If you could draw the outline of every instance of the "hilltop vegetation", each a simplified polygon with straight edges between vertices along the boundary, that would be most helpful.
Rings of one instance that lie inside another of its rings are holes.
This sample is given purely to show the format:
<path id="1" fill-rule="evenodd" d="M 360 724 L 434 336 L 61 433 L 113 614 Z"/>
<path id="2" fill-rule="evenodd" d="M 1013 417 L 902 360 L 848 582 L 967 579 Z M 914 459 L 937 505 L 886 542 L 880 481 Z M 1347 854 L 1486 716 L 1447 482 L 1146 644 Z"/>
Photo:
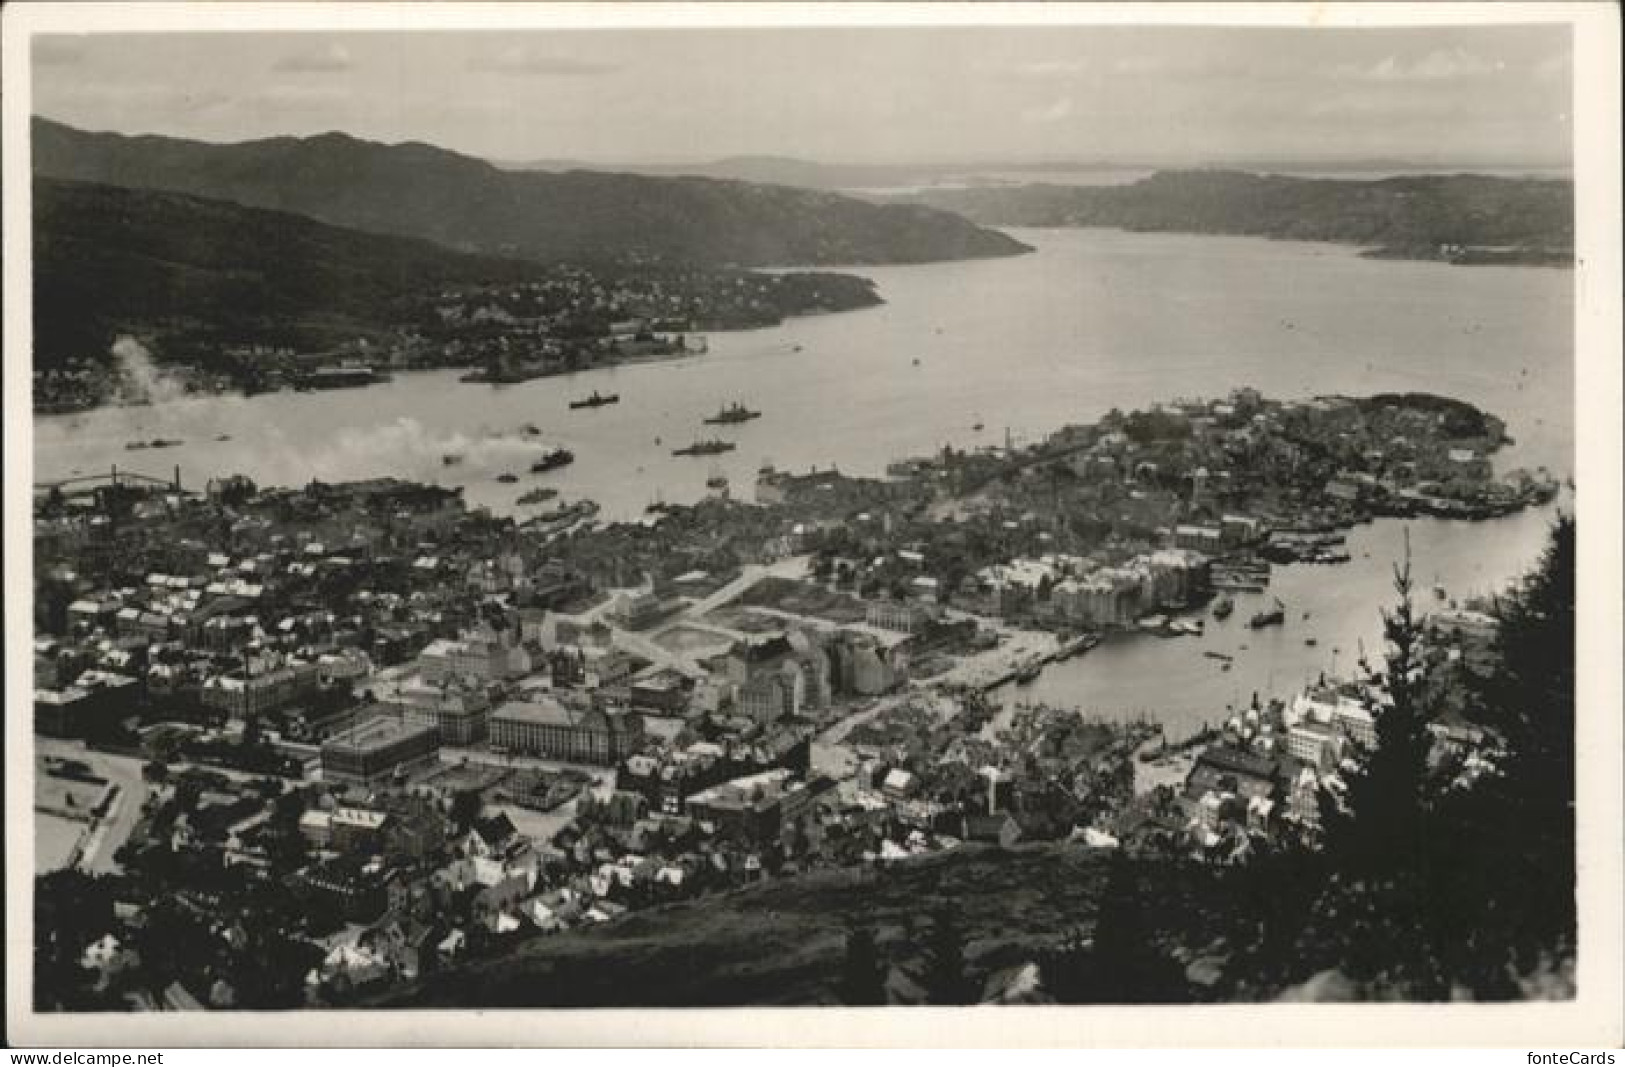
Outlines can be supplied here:
<path id="1" fill-rule="evenodd" d="M 535 939 L 500 959 L 432 978 L 391 1005 L 444 1007 L 703 1006 L 836 1003 L 847 928 L 860 921 L 874 931 L 879 952 L 904 986 L 924 967 L 923 934 L 932 910 L 955 902 L 972 972 L 979 977 L 1005 965 L 1022 962 L 1047 945 L 1059 942 L 1071 925 L 1091 913 L 1106 870 L 1103 856 L 1064 846 L 1040 845 L 1009 850 L 971 845 L 944 855 L 871 869 L 825 870 L 686 903 L 633 913 L 606 927 Z"/>
<path id="2" fill-rule="evenodd" d="M 392 343 L 413 336 L 426 365 L 464 365 L 478 361 L 479 351 L 458 340 L 460 333 L 488 334 L 500 328 L 476 326 L 462 331 L 441 319 L 440 310 L 475 308 L 511 316 L 556 316 L 553 329 L 591 343 L 617 315 L 615 298 L 594 305 L 579 296 L 584 288 L 635 297 L 661 292 L 700 327 L 725 328 L 770 325 L 788 316 L 855 309 L 880 303 L 871 281 L 852 275 L 811 272 L 754 273 L 716 268 L 613 264 L 548 264 L 447 250 L 430 242 L 333 227 L 300 216 L 190 196 L 77 182 L 35 178 L 35 372 L 48 374 L 76 365 L 105 366 L 115 336 L 133 332 L 155 343 L 161 361 L 218 372 L 244 385 L 260 378 L 262 360 L 224 354 L 247 344 L 320 352 L 368 338 Z"/>
<path id="3" fill-rule="evenodd" d="M 1005 234 L 983 229 L 954 214 L 919 205 L 878 205 L 831 193 L 734 181 L 575 171 L 560 174 L 505 171 L 479 160 L 423 144 L 384 145 L 334 133 L 308 138 L 280 137 L 236 144 L 212 144 L 165 137 L 90 133 L 37 117 L 33 124 L 33 166 L 35 175 L 189 194 L 302 215 L 337 226 L 424 239 L 458 249 L 534 259 L 626 258 L 743 266 L 916 262 L 1009 255 L 1029 250 Z"/>
<path id="4" fill-rule="evenodd" d="M 448 284 L 513 281 L 535 272 L 535 266 L 514 260 L 452 252 L 423 241 L 344 230 L 293 215 L 186 196 L 83 183 L 34 180 L 34 298 L 36 367 L 51 367 L 73 356 L 105 353 L 114 331 L 138 326 L 180 333 L 201 330 L 238 337 L 319 335 L 380 329 L 408 313 L 410 299 Z"/>
<path id="5" fill-rule="evenodd" d="M 985 225 L 1103 227 L 1131 230 L 1247 235 L 1356 244 L 1388 256 L 1476 260 L 1494 258 L 1485 249 L 1509 250 L 1528 260 L 1565 261 L 1573 251 L 1573 184 L 1562 180 L 1500 178 L 1466 174 L 1398 177 L 1375 180 L 1312 179 L 1216 170 L 1163 172 L 1127 185 L 1087 186 L 1036 184 L 929 190 L 908 199 L 957 212 Z"/>

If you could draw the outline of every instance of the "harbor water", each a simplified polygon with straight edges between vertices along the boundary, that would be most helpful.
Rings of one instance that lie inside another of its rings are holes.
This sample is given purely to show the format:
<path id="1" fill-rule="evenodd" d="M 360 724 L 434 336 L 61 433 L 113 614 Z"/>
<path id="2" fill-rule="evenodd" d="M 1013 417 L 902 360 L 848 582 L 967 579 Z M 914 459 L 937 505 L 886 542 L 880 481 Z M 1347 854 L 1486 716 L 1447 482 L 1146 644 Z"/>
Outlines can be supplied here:
<path id="1" fill-rule="evenodd" d="M 710 335 L 706 354 L 500 386 L 461 384 L 455 371 L 411 373 L 363 390 L 194 398 L 35 419 L 34 466 L 39 481 L 119 467 L 168 478 L 176 465 L 190 488 L 218 475 L 244 473 L 262 485 L 392 476 L 462 486 L 471 505 L 524 516 L 515 498 L 538 484 L 601 503 L 605 520 L 639 518 L 651 502 L 691 503 L 718 473 L 746 500 L 760 465 L 879 475 L 890 460 L 941 448 L 1032 442 L 1062 425 L 1175 397 L 1220 395 L 1249 384 L 1276 398 L 1416 390 L 1460 397 L 1503 417 L 1516 441 L 1499 463 L 1571 474 L 1573 449 L 1573 275 L 1562 270 L 1363 259 L 1348 247 L 1257 239 L 1084 230 L 1017 230 L 1034 254 L 995 260 L 855 269 L 876 281 L 885 306 L 792 321 L 770 329 Z M 1192 724 L 1221 716 L 1226 704 L 1296 687 L 1320 669 L 1347 668 L 1360 639 L 1375 652 L 1379 606 L 1391 600 L 1389 568 L 1409 527 L 1416 574 L 1428 597 L 1436 580 L 1456 596 L 1497 588 L 1534 560 L 1550 515 L 1545 511 L 1487 523 L 1381 522 L 1352 532 L 1348 565 L 1279 567 L 1270 593 L 1287 605 L 1287 626 L 1257 633 L 1245 627 L 1255 601 L 1243 593 L 1227 623 L 1209 620 L 1204 638 L 1120 640 L 1053 668 L 1009 698 L 1075 703 L 1112 715 L 1145 709 Z M 709 457 L 674 457 L 672 450 L 711 436 L 734 441 L 737 450 Z M 571 449 L 576 462 L 547 474 L 529 474 L 530 462 L 553 445 Z M 763 416 L 731 427 L 701 421 L 737 399 Z M 572 411 L 567 403 L 596 391 L 621 396 L 614 405 Z M 164 450 L 125 451 L 127 441 L 162 437 L 183 442 Z M 1200 653 L 1207 648 L 1236 655 L 1230 672 Z"/>

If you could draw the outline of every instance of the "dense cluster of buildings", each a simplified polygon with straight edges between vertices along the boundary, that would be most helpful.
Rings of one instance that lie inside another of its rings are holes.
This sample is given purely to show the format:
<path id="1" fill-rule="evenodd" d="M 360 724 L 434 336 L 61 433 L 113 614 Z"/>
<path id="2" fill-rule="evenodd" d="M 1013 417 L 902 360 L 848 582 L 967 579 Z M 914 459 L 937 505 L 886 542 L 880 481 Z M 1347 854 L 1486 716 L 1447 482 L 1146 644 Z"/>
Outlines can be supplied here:
<path id="1" fill-rule="evenodd" d="M 545 534 L 464 506 L 459 491 L 390 480 L 263 490 L 241 478 L 216 480 L 202 493 L 128 476 L 40 493 L 35 513 L 35 721 L 38 734 L 143 765 L 140 818 L 100 844 L 136 899 L 113 929 L 88 932 L 97 983 L 111 983 L 144 911 L 183 907 L 163 921 L 207 926 L 212 949 L 170 988 L 133 988 L 131 997 L 262 1004 L 286 996 L 334 1004 L 528 937 L 612 919 L 626 910 L 823 865 L 901 859 L 970 842 L 1070 839 L 1089 847 L 1176 847 L 1214 858 L 1237 855 L 1253 836 L 1312 827 L 1319 795 L 1376 735 L 1381 687 L 1335 684 L 1237 713 L 1198 754 L 1172 799 L 1137 787 L 1138 754 L 1155 727 L 1085 721 L 1069 709 L 999 714 L 976 685 L 930 681 L 969 656 L 998 656 L 1011 637 L 1102 632 L 1202 605 L 1222 572 L 1254 574 L 1266 549 L 1358 517 L 1368 502 L 1417 486 L 1464 500 L 1487 484 L 1475 465 L 1436 444 L 1440 418 L 1468 419 L 1450 439 L 1477 458 L 1499 431 L 1464 415 L 1326 401 L 1282 406 L 1241 390 L 1226 401 L 1180 405 L 1073 428 L 1030 450 L 934 456 L 898 465 L 886 480 L 763 469 L 754 504 L 715 498 L 647 522 Z M 1431 643 L 1451 661 L 1480 670 L 1493 651 L 1493 615 L 1442 606 L 1430 619 Z M 254 930 L 247 900 L 290 893 L 303 913 Z M 293 987 L 248 983 L 260 959 L 305 959 Z M 1440 745 L 1474 757 L 1482 739 L 1458 723 L 1441 728 Z M 794 557 L 793 579 L 763 573 Z"/>

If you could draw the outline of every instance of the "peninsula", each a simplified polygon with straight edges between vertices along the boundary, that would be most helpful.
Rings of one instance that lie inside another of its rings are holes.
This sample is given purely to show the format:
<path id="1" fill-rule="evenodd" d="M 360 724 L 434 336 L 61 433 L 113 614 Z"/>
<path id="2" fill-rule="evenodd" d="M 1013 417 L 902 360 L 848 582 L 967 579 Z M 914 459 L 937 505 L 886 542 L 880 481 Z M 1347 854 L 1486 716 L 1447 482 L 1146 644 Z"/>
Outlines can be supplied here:
<path id="1" fill-rule="evenodd" d="M 1165 171 L 1124 185 L 990 184 L 966 188 L 934 188 L 897 198 L 954 211 L 985 225 L 1103 227 L 1136 231 L 1242 235 L 1359 245 L 1372 255 L 1387 258 L 1434 259 L 1463 264 L 1514 263 L 1562 266 L 1572 264 L 1574 233 L 1573 182 L 1555 179 L 1505 178 L 1468 174 L 1417 175 L 1370 180 L 1307 178 L 1224 170 Z"/>

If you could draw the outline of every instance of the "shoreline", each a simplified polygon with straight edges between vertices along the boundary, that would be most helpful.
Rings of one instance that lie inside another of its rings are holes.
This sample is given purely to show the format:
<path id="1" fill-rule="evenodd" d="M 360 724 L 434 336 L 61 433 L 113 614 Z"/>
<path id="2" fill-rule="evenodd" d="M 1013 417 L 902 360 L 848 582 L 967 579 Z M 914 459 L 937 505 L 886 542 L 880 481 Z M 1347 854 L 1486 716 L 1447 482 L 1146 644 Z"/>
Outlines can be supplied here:
<path id="1" fill-rule="evenodd" d="M 391 366 L 373 367 L 373 380 L 312 388 L 291 383 L 274 388 L 246 391 L 240 388 L 183 390 L 177 395 L 155 401 L 150 399 L 100 401 L 84 405 L 61 403 L 31 404 L 32 418 L 55 418 L 72 417 L 108 409 L 147 408 L 185 400 L 252 399 L 256 397 L 293 393 L 361 390 L 391 382 L 396 376 L 423 373 L 463 372 L 456 384 L 499 386 L 518 385 L 533 381 L 616 369 L 620 367 L 682 362 L 708 353 L 710 345 L 702 340 L 702 347 L 683 351 L 619 356 L 589 366 L 527 373 L 496 380 L 469 377 L 482 373 L 478 368 L 462 363 L 396 367 Z M 841 315 L 869 310 L 886 304 L 882 297 L 872 302 L 845 308 L 821 309 L 785 316 L 777 321 L 707 329 L 705 334 L 735 334 L 780 328 L 795 319 Z"/>

